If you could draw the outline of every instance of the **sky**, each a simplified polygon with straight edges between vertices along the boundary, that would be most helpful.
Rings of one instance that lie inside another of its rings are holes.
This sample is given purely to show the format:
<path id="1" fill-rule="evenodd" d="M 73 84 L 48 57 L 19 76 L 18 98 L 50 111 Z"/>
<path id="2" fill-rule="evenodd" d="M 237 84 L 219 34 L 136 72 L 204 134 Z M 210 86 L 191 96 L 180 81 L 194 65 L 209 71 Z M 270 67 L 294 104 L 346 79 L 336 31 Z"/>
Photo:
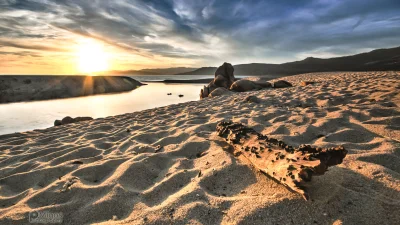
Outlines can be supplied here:
<path id="1" fill-rule="evenodd" d="M 400 46 L 400 0 L 222 0 L 56 0 L 0 0 L 0 74 L 75 74 L 97 70 L 122 70 L 152 68 L 217 66 L 227 61 L 233 64 L 254 63 L 280 63 L 304 59 L 310 56 L 324 58 L 355 54 L 379 48 L 386 48 Z"/>

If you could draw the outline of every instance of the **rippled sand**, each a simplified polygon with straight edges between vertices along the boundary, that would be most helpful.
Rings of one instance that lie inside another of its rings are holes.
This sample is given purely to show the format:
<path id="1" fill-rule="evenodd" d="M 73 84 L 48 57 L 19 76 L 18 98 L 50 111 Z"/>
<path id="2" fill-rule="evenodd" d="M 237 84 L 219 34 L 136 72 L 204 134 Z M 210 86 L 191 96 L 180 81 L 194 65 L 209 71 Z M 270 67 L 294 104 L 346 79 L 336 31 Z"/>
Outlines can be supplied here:
<path id="1" fill-rule="evenodd" d="M 296 86 L 284 89 L 270 89 L 191 102 L 70 125 L 23 133 L 0 136 L 0 224 L 28 224 L 28 213 L 34 210 L 40 211 L 63 212 L 65 224 L 113 223 L 130 224 L 363 224 L 400 224 L 400 72 L 369 72 L 365 73 L 321 73 L 300 75 L 284 78 Z M 325 147 L 343 145 L 350 151 L 343 164 L 333 168 L 323 176 L 315 178 L 310 187 L 311 201 L 306 202 L 300 195 L 292 192 L 242 163 L 225 151 L 228 147 L 224 141 L 215 135 L 216 123 L 227 119 L 243 123 L 266 135 L 283 140 L 291 145 L 310 144 Z M 258 104 L 244 102 L 245 96 L 255 95 L 262 101 Z M 314 81 L 317 83 L 303 87 L 299 85 L 301 81 Z M 158 145 L 164 148 L 156 152 Z"/>

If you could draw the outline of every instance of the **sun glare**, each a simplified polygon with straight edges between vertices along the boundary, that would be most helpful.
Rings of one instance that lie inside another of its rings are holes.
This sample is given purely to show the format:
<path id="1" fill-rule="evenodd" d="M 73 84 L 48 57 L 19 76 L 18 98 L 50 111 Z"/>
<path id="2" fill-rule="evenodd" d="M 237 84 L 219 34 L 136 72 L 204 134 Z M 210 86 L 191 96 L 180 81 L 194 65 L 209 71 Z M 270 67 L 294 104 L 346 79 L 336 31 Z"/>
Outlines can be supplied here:
<path id="1" fill-rule="evenodd" d="M 77 54 L 77 64 L 79 72 L 89 74 L 91 74 L 104 71 L 108 69 L 108 56 L 106 52 L 104 50 L 102 45 L 92 40 L 84 40 L 86 41 L 82 41 L 78 47 Z"/>

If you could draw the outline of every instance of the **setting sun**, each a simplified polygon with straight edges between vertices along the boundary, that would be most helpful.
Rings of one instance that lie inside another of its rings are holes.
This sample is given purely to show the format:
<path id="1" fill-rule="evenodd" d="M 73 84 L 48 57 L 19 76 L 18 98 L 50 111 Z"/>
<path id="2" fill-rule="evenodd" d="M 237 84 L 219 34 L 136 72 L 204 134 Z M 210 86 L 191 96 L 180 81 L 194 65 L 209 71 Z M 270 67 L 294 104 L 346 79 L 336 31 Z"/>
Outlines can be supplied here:
<path id="1" fill-rule="evenodd" d="M 77 54 L 77 64 L 79 72 L 84 73 L 94 73 L 104 71 L 108 69 L 108 55 L 104 50 L 102 45 L 92 40 L 84 40 L 86 41 L 82 41 L 78 47 Z"/>

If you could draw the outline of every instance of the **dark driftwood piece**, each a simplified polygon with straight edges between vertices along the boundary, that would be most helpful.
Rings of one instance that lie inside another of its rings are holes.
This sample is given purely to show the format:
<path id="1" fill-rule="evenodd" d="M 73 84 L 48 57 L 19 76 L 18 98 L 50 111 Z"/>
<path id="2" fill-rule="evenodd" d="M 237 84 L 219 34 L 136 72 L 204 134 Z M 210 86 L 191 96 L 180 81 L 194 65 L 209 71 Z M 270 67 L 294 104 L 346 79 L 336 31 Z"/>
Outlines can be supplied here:
<path id="1" fill-rule="evenodd" d="M 217 126 L 218 135 L 226 139 L 226 141 L 234 147 L 234 156 L 242 155 L 250 161 L 258 170 L 275 179 L 292 190 L 300 194 L 308 201 L 309 196 L 304 183 L 310 181 L 313 175 L 321 175 L 325 173 L 328 167 L 341 164 L 347 153 L 343 146 L 325 149 L 319 148 L 315 148 L 308 145 L 303 145 L 297 148 L 288 145 L 281 141 L 276 140 L 260 134 L 254 130 L 238 123 L 228 122 L 224 121 L 219 123 Z"/>

